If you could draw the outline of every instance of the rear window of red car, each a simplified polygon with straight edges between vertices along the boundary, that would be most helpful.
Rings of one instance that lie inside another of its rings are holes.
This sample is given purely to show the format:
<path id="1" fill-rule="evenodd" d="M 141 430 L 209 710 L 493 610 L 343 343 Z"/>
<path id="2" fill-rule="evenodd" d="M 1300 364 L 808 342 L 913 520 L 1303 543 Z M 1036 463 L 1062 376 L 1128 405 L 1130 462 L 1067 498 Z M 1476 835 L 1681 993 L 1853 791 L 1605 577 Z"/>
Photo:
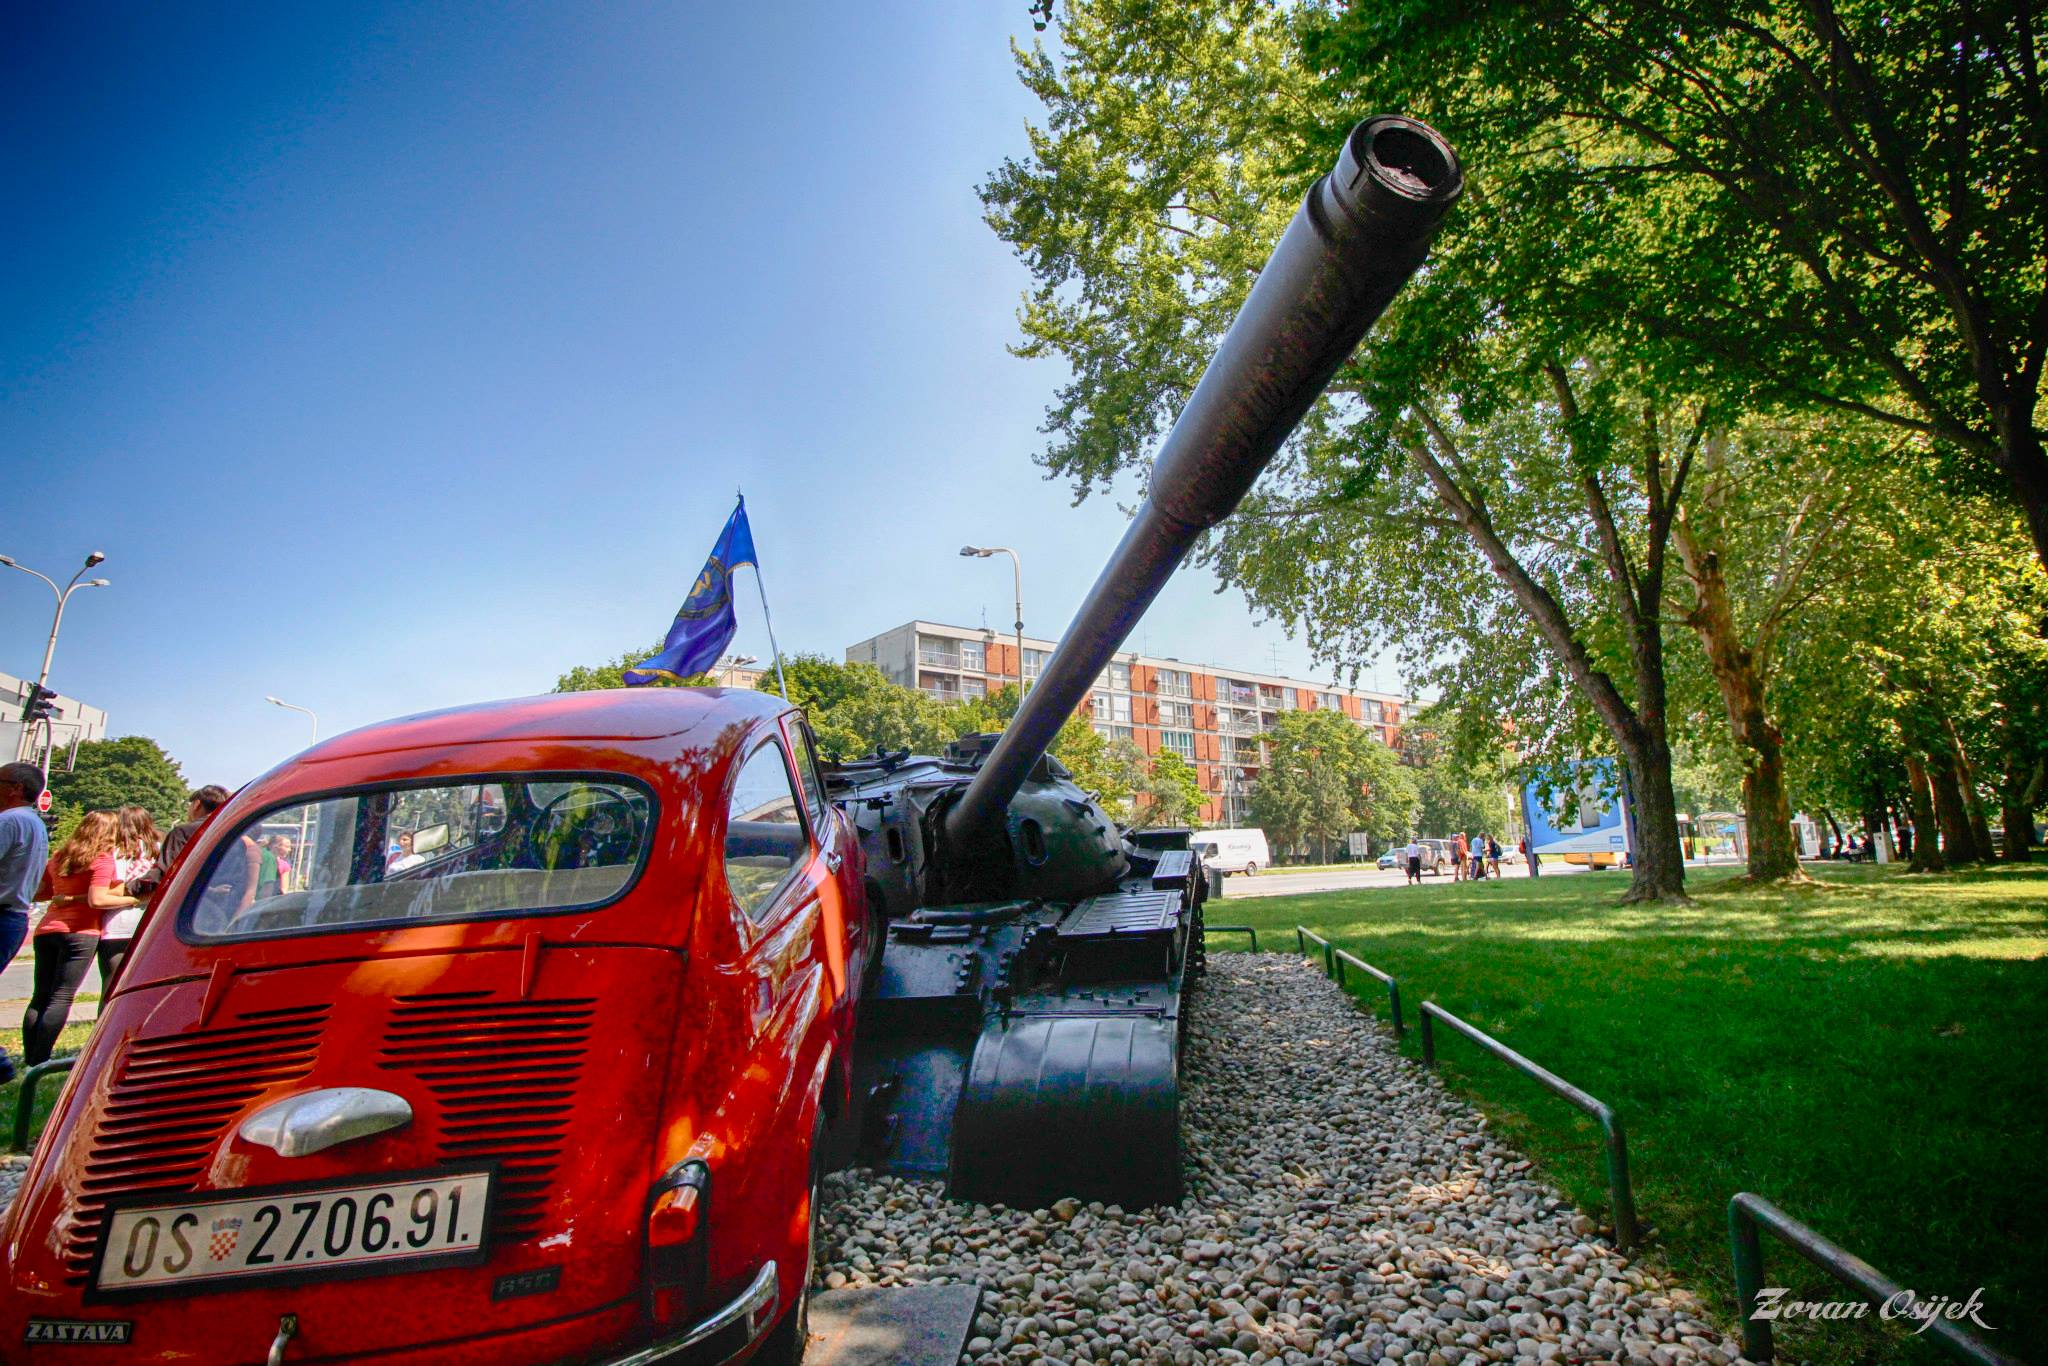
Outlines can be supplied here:
<path id="1" fill-rule="evenodd" d="M 654 795 L 641 783 L 618 774 L 492 774 L 332 792 L 271 808 L 249 819 L 210 853 L 204 875 L 184 900 L 178 927 L 185 938 L 214 941 L 338 932 L 353 929 L 546 914 L 595 908 L 626 894 L 645 864 L 655 813 Z"/>

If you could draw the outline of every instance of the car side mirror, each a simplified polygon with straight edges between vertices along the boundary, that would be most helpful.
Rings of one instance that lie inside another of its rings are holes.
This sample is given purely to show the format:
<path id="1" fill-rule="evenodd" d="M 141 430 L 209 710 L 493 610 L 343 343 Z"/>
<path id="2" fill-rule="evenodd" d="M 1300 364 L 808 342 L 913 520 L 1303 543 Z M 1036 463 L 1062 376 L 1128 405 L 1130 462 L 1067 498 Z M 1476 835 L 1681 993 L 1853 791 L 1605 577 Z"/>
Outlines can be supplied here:
<path id="1" fill-rule="evenodd" d="M 445 822 L 415 830 L 413 834 L 413 853 L 420 855 L 431 853 L 447 846 L 449 838 L 449 826 Z"/>

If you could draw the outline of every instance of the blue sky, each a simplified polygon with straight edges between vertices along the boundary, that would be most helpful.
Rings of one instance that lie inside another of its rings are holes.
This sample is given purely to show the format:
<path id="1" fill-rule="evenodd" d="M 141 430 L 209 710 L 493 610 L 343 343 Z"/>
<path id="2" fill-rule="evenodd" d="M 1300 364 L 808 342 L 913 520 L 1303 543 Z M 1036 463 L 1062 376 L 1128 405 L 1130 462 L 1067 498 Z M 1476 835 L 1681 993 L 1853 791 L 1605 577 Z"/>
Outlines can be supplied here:
<path id="1" fill-rule="evenodd" d="M 1010 621 L 1007 561 L 961 561 L 962 541 L 1011 544 L 1024 554 L 1027 628 L 1050 636 L 1064 627 L 1125 520 L 1108 499 L 1078 507 L 1031 462 L 1058 367 L 1007 354 L 1025 271 L 981 221 L 975 185 L 1023 140 L 1036 107 L 1013 77 L 1008 42 L 1032 37 L 1023 0 L 936 6 L 205 7 L 9 6 L 0 20 L 0 176 L 10 203 L 0 222 L 1 551 L 61 579 L 93 548 L 114 586 L 73 597 L 51 682 L 111 712 L 113 731 L 158 737 L 196 781 L 244 782 L 304 744 L 305 719 L 264 704 L 270 692 L 317 709 L 324 734 L 437 705 L 544 691 L 564 668 L 659 639 L 743 484 L 784 650 L 830 652 L 914 616 L 1004 626 Z M 1308 653 L 1197 571 L 1184 571 L 1132 643 L 1197 660 L 1308 671 Z M 42 584 L 0 572 L 0 670 L 34 676 L 51 609 Z M 767 655 L 758 610 L 743 596 L 738 650 Z"/>

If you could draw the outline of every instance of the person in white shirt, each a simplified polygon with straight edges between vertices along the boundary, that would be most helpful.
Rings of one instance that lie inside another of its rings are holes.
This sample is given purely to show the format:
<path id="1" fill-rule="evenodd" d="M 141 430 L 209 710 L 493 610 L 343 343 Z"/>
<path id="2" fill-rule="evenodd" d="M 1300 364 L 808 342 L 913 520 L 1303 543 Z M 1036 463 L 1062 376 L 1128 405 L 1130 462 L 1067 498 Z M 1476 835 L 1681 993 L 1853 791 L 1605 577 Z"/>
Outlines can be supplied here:
<path id="1" fill-rule="evenodd" d="M 1404 850 L 1407 881 L 1419 885 L 1422 877 L 1422 860 L 1425 850 L 1419 840 L 1411 839 Z"/>

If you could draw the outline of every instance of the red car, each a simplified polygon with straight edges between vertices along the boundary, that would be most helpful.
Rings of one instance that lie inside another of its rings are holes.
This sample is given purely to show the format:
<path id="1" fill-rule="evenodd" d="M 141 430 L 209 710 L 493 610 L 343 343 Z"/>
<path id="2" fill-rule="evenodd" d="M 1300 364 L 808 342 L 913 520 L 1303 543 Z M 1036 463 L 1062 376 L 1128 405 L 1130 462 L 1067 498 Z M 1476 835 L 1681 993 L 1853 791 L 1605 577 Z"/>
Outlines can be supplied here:
<path id="1" fill-rule="evenodd" d="M 49 1123 L 0 1235 L 0 1357 L 9 1361 L 631 1363 L 799 1359 L 805 1335 L 812 1220 L 824 1133 L 847 1106 L 855 1004 L 879 950 L 850 823 L 826 801 L 806 724 L 784 702 L 754 691 L 658 689 L 572 694 L 465 708 L 378 724 L 321 744 L 250 785 L 199 836 L 157 904 Z M 284 873 L 258 847 L 282 834 L 292 840 Z"/>

